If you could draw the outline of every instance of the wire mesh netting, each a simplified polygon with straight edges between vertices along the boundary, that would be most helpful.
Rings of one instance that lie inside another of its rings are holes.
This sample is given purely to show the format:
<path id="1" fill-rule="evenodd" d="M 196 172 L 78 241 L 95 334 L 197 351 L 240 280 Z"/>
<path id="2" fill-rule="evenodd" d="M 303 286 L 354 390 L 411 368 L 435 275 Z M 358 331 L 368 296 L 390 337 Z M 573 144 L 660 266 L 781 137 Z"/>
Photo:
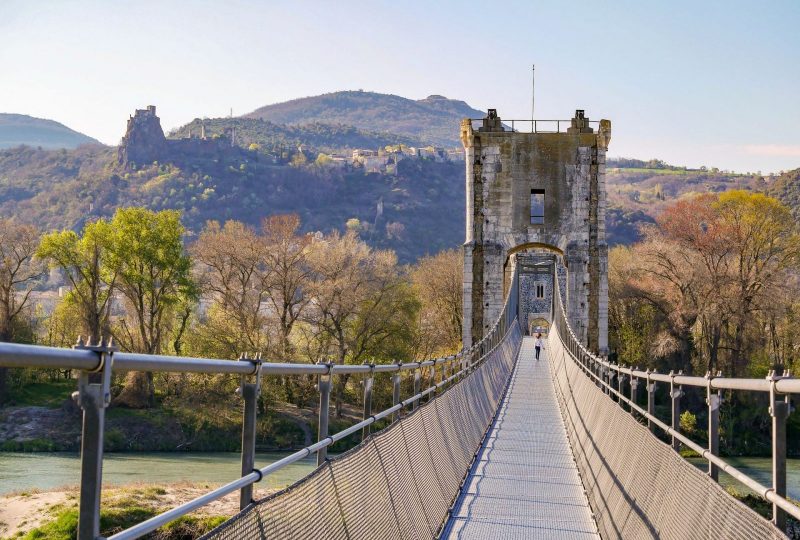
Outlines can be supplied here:
<path id="1" fill-rule="evenodd" d="M 653 538 L 670 539 L 707 538 L 744 539 L 765 538 L 786 538 L 776 527 L 729 494 L 717 483 L 651 434 L 647 429 L 594 384 L 581 370 L 563 344 L 556 324 L 549 338 L 555 387 L 575 459 L 602 538 Z"/>
<path id="2" fill-rule="evenodd" d="M 209 540 L 246 539 L 376 539 L 419 539 L 435 537 L 447 517 L 451 504 L 459 492 L 460 485 L 497 409 L 511 373 L 521 340 L 520 328 L 515 322 L 503 342 L 470 374 L 415 411 L 370 437 L 353 449 L 328 461 L 311 474 L 291 486 L 254 504 L 202 538 Z"/>

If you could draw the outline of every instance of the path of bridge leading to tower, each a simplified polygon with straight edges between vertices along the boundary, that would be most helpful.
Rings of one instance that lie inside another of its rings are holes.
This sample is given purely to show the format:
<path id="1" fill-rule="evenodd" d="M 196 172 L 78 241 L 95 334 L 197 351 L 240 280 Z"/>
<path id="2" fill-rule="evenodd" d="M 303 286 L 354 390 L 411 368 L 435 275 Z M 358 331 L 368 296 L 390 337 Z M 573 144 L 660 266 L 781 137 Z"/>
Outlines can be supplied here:
<path id="1" fill-rule="evenodd" d="M 554 390 L 546 351 L 535 361 L 534 338 L 525 336 L 511 383 L 495 422 L 480 452 L 479 460 L 467 481 L 465 489 L 449 523 L 444 537 L 454 539 L 600 539 L 572 454 Z"/>

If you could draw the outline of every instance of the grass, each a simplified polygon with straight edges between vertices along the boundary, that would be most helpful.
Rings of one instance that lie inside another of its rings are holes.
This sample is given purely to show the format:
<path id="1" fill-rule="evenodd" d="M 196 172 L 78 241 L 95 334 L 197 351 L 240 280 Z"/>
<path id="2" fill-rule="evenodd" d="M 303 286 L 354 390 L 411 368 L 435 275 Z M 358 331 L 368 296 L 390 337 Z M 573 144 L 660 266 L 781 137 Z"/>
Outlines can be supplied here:
<path id="1" fill-rule="evenodd" d="M 9 391 L 9 400 L 8 405 L 19 406 L 36 406 L 52 408 L 59 408 L 65 400 L 70 398 L 71 395 L 77 388 L 75 380 L 57 380 L 59 381 L 28 383 L 21 386 L 12 387 Z"/>
<path id="2" fill-rule="evenodd" d="M 56 445 L 53 441 L 46 439 L 39 438 L 23 441 L 8 440 L 0 443 L 0 452 L 48 452 L 58 450 Z"/>
<path id="3" fill-rule="evenodd" d="M 120 488 L 104 498 L 100 521 L 101 536 L 106 537 L 142 522 L 175 505 L 167 500 L 162 500 L 163 496 L 168 494 L 168 490 L 158 486 L 138 486 L 136 487 Z M 75 540 L 78 522 L 78 511 L 73 502 L 69 506 L 55 505 L 48 510 L 51 518 L 32 530 L 18 534 L 17 538 L 24 540 Z M 223 516 L 201 516 L 184 516 L 169 523 L 160 529 L 146 537 L 153 540 L 188 540 L 202 535 L 224 522 L 228 518 Z"/>

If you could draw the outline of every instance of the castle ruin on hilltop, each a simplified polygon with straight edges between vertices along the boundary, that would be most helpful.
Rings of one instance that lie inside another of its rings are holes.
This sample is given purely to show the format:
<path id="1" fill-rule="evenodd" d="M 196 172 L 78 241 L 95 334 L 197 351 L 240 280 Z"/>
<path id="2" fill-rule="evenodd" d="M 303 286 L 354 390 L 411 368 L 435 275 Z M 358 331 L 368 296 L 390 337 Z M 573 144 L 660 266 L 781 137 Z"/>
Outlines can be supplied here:
<path id="1" fill-rule="evenodd" d="M 125 134 L 122 138 L 118 151 L 117 159 L 118 164 L 126 168 L 134 168 L 158 161 L 218 152 L 233 146 L 235 133 L 231 130 L 221 137 L 207 138 L 203 129 L 199 137 L 193 137 L 178 139 L 167 139 L 161 126 L 160 119 L 156 113 L 156 106 L 150 105 L 145 109 L 136 109 L 134 115 L 129 117 Z"/>

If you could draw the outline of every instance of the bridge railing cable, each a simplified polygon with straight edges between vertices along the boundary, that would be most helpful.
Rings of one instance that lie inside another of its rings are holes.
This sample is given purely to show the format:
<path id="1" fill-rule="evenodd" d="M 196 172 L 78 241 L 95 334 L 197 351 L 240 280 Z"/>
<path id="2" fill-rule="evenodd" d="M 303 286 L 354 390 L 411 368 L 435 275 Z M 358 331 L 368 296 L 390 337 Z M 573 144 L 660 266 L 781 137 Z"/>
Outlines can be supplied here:
<path id="1" fill-rule="evenodd" d="M 111 536 L 108 540 L 128 540 L 140 537 L 178 518 L 236 491 L 240 491 L 240 508 L 244 509 L 253 503 L 253 485 L 267 475 L 316 453 L 318 467 L 327 460 L 327 448 L 337 441 L 361 431 L 365 439 L 375 423 L 385 419 L 398 420 L 405 409 L 417 410 L 423 399 L 431 400 L 477 369 L 503 347 L 512 330 L 519 334 L 516 316 L 517 304 L 515 274 L 501 315 L 482 339 L 453 355 L 416 362 L 381 364 L 341 365 L 328 363 L 306 364 L 264 362 L 259 355 L 241 357 L 238 361 L 119 352 L 112 342 L 101 339 L 95 343 L 79 341 L 73 349 L 6 343 L 0 342 L 0 367 L 21 368 L 58 368 L 78 371 L 78 391 L 73 394 L 83 411 L 78 540 L 96 540 L 100 538 L 100 516 L 105 410 L 111 403 L 111 373 L 134 371 L 229 374 L 242 377 L 238 392 L 244 400 L 242 438 L 242 476 L 197 498 Z M 255 442 L 257 401 L 262 377 L 287 375 L 317 375 L 320 397 L 318 441 L 265 467 L 255 467 Z M 365 376 L 364 409 L 363 420 L 335 434 L 328 434 L 328 418 L 331 383 L 333 376 L 358 374 Z M 371 409 L 371 380 L 378 373 L 393 374 L 393 406 L 375 413 Z M 400 393 L 400 374 L 411 371 L 414 376 L 414 394 L 402 400 Z M 423 389 L 423 373 L 427 373 L 427 386 Z"/>
<path id="2" fill-rule="evenodd" d="M 672 438 L 672 447 L 678 452 L 681 444 L 694 451 L 708 462 L 708 476 L 717 482 L 720 469 L 773 505 L 772 521 L 779 529 L 786 531 L 786 514 L 800 521 L 800 508 L 787 498 L 786 483 L 786 422 L 790 409 L 790 394 L 800 393 L 800 380 L 791 377 L 788 371 L 780 376 L 771 371 L 765 379 L 745 378 L 728 378 L 710 374 L 703 377 L 685 375 L 681 372 L 665 374 L 619 365 L 591 352 L 574 333 L 565 315 L 560 288 L 555 286 L 554 305 L 554 318 L 559 337 L 570 357 L 579 367 L 581 371 L 609 396 L 614 396 L 621 408 L 624 404 L 631 413 L 639 415 L 653 432 L 659 429 Z M 767 487 L 719 456 L 719 406 L 721 402 L 721 390 L 750 391 L 768 393 L 770 406 L 768 412 L 772 419 L 772 461 L 773 483 Z M 682 386 L 700 387 L 706 390 L 708 410 L 708 447 L 705 448 L 680 432 L 680 399 L 683 395 Z M 671 421 L 669 425 L 655 416 L 656 387 L 657 383 L 668 384 L 671 404 Z M 638 385 L 644 383 L 647 395 L 646 409 L 636 403 Z M 626 380 L 630 391 L 629 396 L 624 393 Z"/>

